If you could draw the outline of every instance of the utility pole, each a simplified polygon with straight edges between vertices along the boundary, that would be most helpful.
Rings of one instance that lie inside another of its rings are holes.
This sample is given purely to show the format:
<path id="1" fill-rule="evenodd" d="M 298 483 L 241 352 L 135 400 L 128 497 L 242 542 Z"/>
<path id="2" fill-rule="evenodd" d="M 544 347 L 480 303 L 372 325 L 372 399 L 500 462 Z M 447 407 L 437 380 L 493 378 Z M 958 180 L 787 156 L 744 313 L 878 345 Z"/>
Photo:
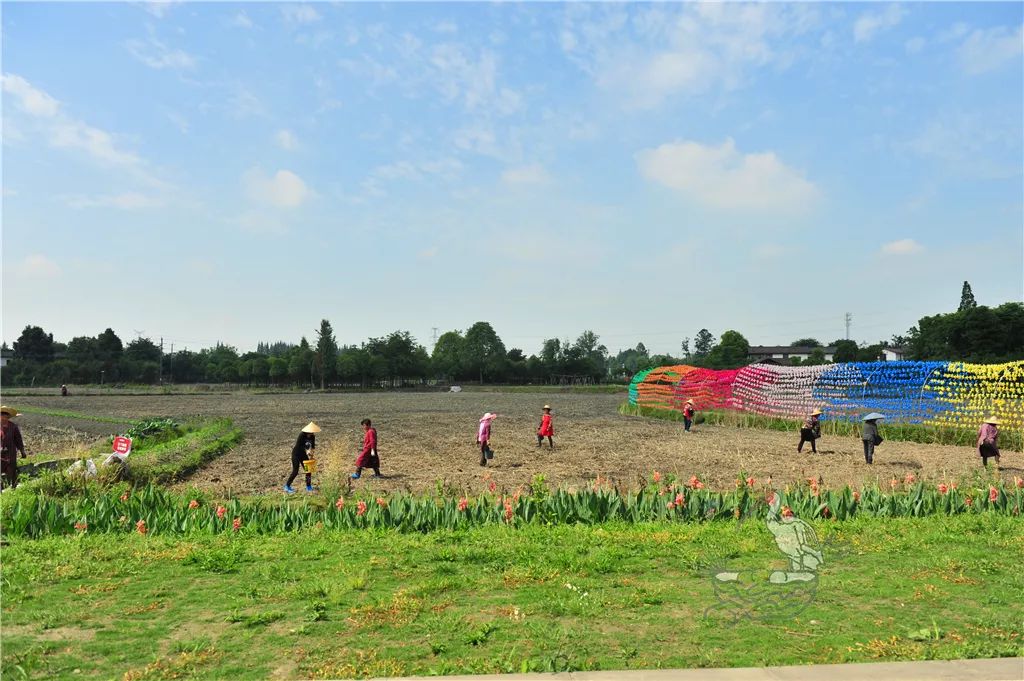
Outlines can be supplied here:
<path id="1" fill-rule="evenodd" d="M 163 355 L 163 351 L 164 341 L 162 336 L 160 339 L 160 353 L 159 358 L 158 379 L 158 383 L 162 385 L 162 369 Z"/>
<path id="2" fill-rule="evenodd" d="M 846 340 L 850 340 L 850 329 L 852 318 L 852 313 L 847 312 L 844 317 L 846 333 L 845 336 Z"/>

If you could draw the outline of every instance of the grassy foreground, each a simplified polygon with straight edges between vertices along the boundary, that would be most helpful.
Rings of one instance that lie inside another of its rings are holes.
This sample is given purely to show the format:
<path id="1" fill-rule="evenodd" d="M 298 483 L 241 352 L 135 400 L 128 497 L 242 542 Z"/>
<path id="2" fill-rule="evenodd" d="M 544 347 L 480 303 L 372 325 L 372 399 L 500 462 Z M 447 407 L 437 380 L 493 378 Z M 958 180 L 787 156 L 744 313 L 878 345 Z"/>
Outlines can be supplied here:
<path id="1" fill-rule="evenodd" d="M 3 670 L 8 678 L 120 678 L 124 679 L 314 677 L 748 665 L 1011 656 L 1023 653 L 1019 596 L 1024 590 L 1024 534 L 1019 517 L 981 515 L 813 522 L 821 538 L 837 540 L 826 549 L 816 600 L 795 618 L 770 624 L 702 617 L 705 609 L 716 603 L 709 572 L 715 566 L 776 567 L 784 564 L 763 522 L 688 524 L 672 523 L 497 527 L 420 534 L 378 530 L 308 530 L 278 535 L 224 534 L 218 536 L 82 535 L 14 540 L 3 550 Z"/>

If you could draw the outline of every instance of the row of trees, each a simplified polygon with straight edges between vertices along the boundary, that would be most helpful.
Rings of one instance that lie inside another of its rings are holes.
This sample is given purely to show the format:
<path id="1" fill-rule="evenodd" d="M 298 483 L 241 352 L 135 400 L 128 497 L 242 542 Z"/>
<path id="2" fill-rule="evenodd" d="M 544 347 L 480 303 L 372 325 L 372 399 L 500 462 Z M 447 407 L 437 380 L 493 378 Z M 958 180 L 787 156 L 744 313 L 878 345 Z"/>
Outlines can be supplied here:
<path id="1" fill-rule="evenodd" d="M 38 326 L 27 326 L 13 346 L 13 359 L 2 377 L 7 385 L 56 385 L 62 383 L 179 383 L 220 382 L 265 385 L 306 385 L 323 388 L 333 385 L 398 386 L 434 380 L 492 383 L 591 383 L 627 380 L 638 371 L 660 365 L 685 364 L 720 369 L 741 367 L 749 363 L 750 344 L 740 332 L 728 329 L 717 338 L 708 329 L 682 341 L 680 357 L 649 353 L 643 343 L 611 355 L 594 332 L 585 330 L 573 341 L 554 338 L 543 340 L 539 353 L 527 356 L 520 348 L 507 348 L 489 322 L 477 322 L 464 332 L 454 329 L 439 336 L 431 354 L 407 331 L 399 331 L 355 345 L 338 346 L 330 321 L 323 319 L 312 344 L 304 337 L 296 344 L 283 341 L 258 344 L 256 351 L 240 354 L 235 347 L 221 344 L 195 352 L 184 350 L 167 354 L 148 338 L 138 338 L 124 345 L 110 327 L 95 337 L 79 336 L 63 345 Z M 977 305 L 966 281 L 957 312 L 923 317 L 905 336 L 893 336 L 891 344 L 905 349 L 909 359 L 996 362 L 1024 359 L 1024 304 L 1015 301 L 992 308 Z M 864 344 L 842 339 L 833 341 L 833 362 L 876 361 L 886 343 Z M 793 364 L 826 364 L 824 346 L 814 338 L 800 338 L 791 345 L 815 348 L 807 359 Z"/>

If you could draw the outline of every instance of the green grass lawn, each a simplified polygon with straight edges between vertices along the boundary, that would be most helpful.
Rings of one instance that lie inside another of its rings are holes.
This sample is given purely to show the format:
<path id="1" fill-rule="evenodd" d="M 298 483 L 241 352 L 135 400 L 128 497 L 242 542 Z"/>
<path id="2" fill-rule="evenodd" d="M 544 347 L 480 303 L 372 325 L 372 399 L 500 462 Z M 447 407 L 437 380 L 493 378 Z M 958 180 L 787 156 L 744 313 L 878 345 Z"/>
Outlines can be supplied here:
<path id="1" fill-rule="evenodd" d="M 284 535 L 233 534 L 189 537 L 98 534 L 11 541 L 3 550 L 3 669 L 6 678 L 283 678 L 714 666 L 1009 656 L 1022 654 L 1021 595 L 1024 591 L 1024 525 L 1019 518 L 980 513 L 966 516 L 814 522 L 820 537 L 837 541 L 826 553 L 815 600 L 794 618 L 767 623 L 702 616 L 716 602 L 709 569 L 726 565 L 762 570 L 784 564 L 763 522 L 667 523 L 505 527 L 487 526 L 460 532 L 327 531 L 311 529 Z"/>

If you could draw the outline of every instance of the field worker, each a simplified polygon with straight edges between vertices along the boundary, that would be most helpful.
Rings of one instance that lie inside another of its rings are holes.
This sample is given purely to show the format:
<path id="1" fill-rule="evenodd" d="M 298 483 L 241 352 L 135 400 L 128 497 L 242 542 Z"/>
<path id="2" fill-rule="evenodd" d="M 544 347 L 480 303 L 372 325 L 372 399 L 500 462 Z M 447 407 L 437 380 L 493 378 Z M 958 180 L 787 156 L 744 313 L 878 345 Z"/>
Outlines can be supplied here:
<path id="1" fill-rule="evenodd" d="M 291 456 L 292 464 L 291 473 L 284 487 L 286 493 L 291 494 L 295 492 L 291 485 L 297 475 L 299 470 L 303 465 L 303 461 L 315 458 L 315 433 L 321 432 L 321 428 L 311 421 L 301 431 L 293 448 Z M 306 492 L 313 492 L 311 473 L 305 472 Z"/>
<path id="2" fill-rule="evenodd" d="M 819 418 L 822 413 L 820 409 L 816 409 L 810 413 L 801 426 L 800 435 L 800 440 L 797 450 L 800 453 L 805 442 L 810 442 L 813 453 L 817 453 L 816 446 L 816 439 L 820 438 L 820 420 Z"/>
<path id="3" fill-rule="evenodd" d="M 998 430 L 999 420 L 995 417 L 989 417 L 984 421 L 980 427 L 977 442 L 979 453 L 982 459 L 983 466 L 987 468 L 989 458 L 994 457 L 997 468 L 1000 462 L 1000 455 L 998 447 Z"/>
<path id="4" fill-rule="evenodd" d="M 688 399 L 685 404 L 683 409 L 684 427 L 685 432 L 690 432 L 696 410 L 693 399 Z"/>
<path id="5" fill-rule="evenodd" d="M 351 474 L 351 479 L 359 479 L 361 476 L 361 472 L 364 467 L 373 469 L 375 478 L 382 477 L 379 470 L 380 465 L 377 450 L 377 431 L 372 426 L 370 419 L 364 419 L 360 422 L 364 429 L 364 440 L 362 450 L 355 463 L 356 467 L 355 473 Z"/>
<path id="6" fill-rule="evenodd" d="M 64 384 L 62 384 L 61 387 L 61 395 L 65 397 L 69 395 L 68 387 Z"/>
<path id="7" fill-rule="evenodd" d="M 20 415 L 15 409 L 5 406 L 0 406 L 0 489 L 8 486 L 14 489 L 17 485 L 18 479 L 17 454 L 20 452 L 22 458 L 26 458 L 25 448 L 20 430 L 17 424 L 9 419 Z"/>
<path id="8" fill-rule="evenodd" d="M 883 439 L 879 433 L 878 420 L 884 418 L 883 414 L 874 413 L 870 413 L 863 418 L 864 424 L 862 430 L 862 437 L 865 459 L 867 464 L 873 464 L 873 460 L 874 448 L 882 443 Z"/>
<path id="9" fill-rule="evenodd" d="M 541 448 L 544 436 L 548 438 L 550 449 L 553 449 L 553 430 L 551 408 L 549 405 L 544 405 L 542 419 L 537 434 L 538 443 L 537 446 Z"/>
<path id="10" fill-rule="evenodd" d="M 491 435 L 491 427 L 493 420 L 497 417 L 496 413 L 486 412 L 479 422 L 477 442 L 479 444 L 481 453 L 480 466 L 487 466 L 487 460 L 493 458 L 493 450 L 489 447 L 489 442 Z"/>

